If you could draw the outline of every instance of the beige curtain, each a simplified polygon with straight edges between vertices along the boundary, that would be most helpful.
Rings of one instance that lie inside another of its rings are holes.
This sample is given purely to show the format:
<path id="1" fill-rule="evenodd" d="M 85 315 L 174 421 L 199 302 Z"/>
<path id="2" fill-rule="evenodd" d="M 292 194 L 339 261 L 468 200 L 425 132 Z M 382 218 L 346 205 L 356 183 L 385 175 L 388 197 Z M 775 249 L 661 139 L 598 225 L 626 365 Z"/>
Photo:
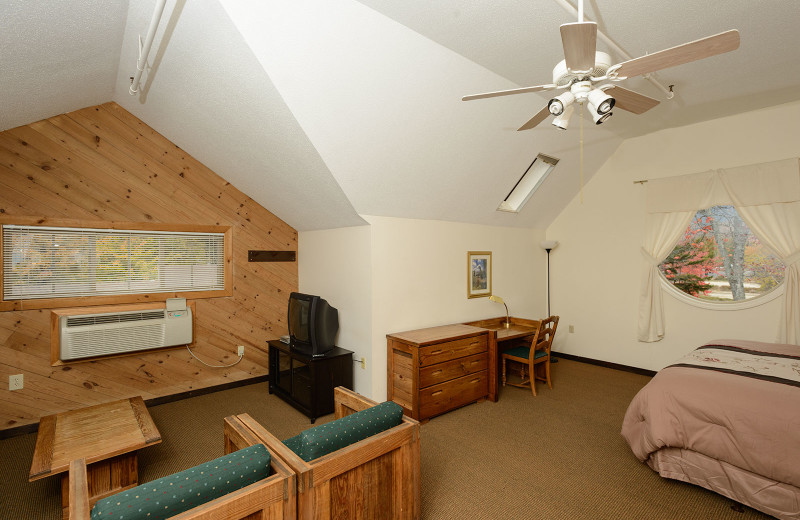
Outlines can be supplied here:
<path id="1" fill-rule="evenodd" d="M 644 260 L 642 269 L 638 327 L 638 340 L 644 342 L 653 342 L 661 340 L 664 336 L 665 328 L 663 305 L 663 298 L 658 265 L 672 250 L 687 228 L 696 211 L 677 212 L 648 214 L 646 218 L 646 225 L 645 238 L 641 251 Z"/>
<path id="2" fill-rule="evenodd" d="M 639 341 L 648 342 L 658 341 L 664 337 L 665 324 L 658 265 L 674 247 L 698 210 L 717 205 L 733 204 L 747 224 L 763 243 L 782 259 L 786 265 L 784 299 L 777 338 L 778 342 L 800 344 L 800 158 L 785 160 L 661 179 L 650 180 L 647 184 L 647 214 L 642 252 L 644 258 L 641 283 L 638 334 Z"/>
<path id="3" fill-rule="evenodd" d="M 653 179 L 646 184 L 647 194 L 647 214 L 645 222 L 645 235 L 641 250 L 643 258 L 639 301 L 638 340 L 644 342 L 655 342 L 663 339 L 665 332 L 665 322 L 663 306 L 663 297 L 658 266 L 672 250 L 687 228 L 696 211 L 709 202 L 711 196 L 725 191 L 719 189 L 717 179 L 718 175 L 713 171 L 661 179 Z"/>
<path id="4" fill-rule="evenodd" d="M 784 294 L 776 341 L 780 343 L 800 344 L 800 159 L 792 159 L 718 171 L 720 179 L 740 215 L 760 241 L 785 263 Z"/>

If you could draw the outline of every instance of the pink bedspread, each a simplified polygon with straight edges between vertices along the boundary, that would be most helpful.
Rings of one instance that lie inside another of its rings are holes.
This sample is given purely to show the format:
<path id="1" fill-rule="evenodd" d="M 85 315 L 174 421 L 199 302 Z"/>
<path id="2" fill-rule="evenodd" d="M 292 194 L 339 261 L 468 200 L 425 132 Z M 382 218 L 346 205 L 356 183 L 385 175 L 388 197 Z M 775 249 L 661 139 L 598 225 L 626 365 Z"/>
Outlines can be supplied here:
<path id="1" fill-rule="evenodd" d="M 704 367 L 684 366 L 665 367 L 635 396 L 626 413 L 621 432 L 638 459 L 646 461 L 661 448 L 678 448 L 692 451 L 781 483 L 800 488 L 800 346 L 730 340 L 721 340 L 707 344 L 735 347 L 730 349 L 709 350 L 702 347 L 675 364 L 698 362 Z M 793 382 L 791 376 L 794 372 L 798 382 Z"/>

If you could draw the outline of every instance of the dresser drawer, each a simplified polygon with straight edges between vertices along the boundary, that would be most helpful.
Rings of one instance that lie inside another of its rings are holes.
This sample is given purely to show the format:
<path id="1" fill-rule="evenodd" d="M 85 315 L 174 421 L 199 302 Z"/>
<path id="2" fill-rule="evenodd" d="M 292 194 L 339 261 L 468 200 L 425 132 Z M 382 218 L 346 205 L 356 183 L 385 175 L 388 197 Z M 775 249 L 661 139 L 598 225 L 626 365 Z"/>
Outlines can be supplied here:
<path id="1" fill-rule="evenodd" d="M 428 418 L 480 399 L 488 394 L 488 379 L 486 370 L 465 376 L 450 381 L 429 387 L 420 390 L 420 418 Z"/>
<path id="2" fill-rule="evenodd" d="M 487 357 L 485 353 L 480 353 L 474 355 L 420 368 L 419 375 L 419 387 L 423 388 L 487 369 L 488 365 Z"/>
<path id="3" fill-rule="evenodd" d="M 419 362 L 420 366 L 427 366 L 487 351 L 487 335 L 481 335 L 479 336 L 471 337 L 434 344 L 419 348 Z"/>

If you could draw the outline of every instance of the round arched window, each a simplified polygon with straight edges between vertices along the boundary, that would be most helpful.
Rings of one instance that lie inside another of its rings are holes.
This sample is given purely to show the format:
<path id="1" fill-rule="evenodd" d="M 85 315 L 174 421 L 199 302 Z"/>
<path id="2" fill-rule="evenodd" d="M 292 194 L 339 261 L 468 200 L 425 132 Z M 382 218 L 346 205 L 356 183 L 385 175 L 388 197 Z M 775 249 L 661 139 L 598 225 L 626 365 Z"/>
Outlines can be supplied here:
<path id="1" fill-rule="evenodd" d="M 733 206 L 716 206 L 696 212 L 695 217 L 674 249 L 658 267 L 668 282 L 681 291 L 700 300 L 718 302 L 734 302 L 754 298 L 768 293 L 783 282 L 784 264 L 764 247 L 749 228 Z"/>

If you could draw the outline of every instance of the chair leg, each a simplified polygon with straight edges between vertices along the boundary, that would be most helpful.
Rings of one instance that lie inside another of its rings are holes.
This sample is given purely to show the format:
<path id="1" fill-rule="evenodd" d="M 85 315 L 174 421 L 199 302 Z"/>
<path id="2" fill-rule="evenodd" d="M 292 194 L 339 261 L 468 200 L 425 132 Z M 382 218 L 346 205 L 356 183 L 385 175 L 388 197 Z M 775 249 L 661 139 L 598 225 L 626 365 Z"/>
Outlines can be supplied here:
<path id="1" fill-rule="evenodd" d="M 549 388 L 552 389 L 551 377 L 550 370 L 550 360 L 548 359 L 549 360 L 545 363 L 546 379 Z"/>
<path id="2" fill-rule="evenodd" d="M 502 386 L 506 386 L 506 359 L 504 356 L 502 359 Z"/>
<path id="3" fill-rule="evenodd" d="M 535 380 L 536 381 L 535 365 L 531 365 L 529 368 L 530 378 L 530 383 L 533 396 L 537 396 L 535 385 L 536 386 Z M 531 352 L 531 357 L 533 354 L 533 352 Z"/>

